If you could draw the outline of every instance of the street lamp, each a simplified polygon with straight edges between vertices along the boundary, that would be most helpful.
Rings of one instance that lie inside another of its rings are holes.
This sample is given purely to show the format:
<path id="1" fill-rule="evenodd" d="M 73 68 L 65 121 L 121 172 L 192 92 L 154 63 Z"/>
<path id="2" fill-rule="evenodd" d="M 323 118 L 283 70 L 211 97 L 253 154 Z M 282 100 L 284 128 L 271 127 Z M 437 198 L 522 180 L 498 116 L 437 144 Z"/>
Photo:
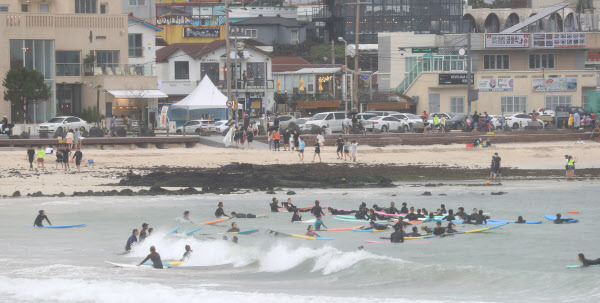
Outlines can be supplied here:
<path id="1" fill-rule="evenodd" d="M 344 95 L 345 111 L 346 115 L 348 111 L 347 96 L 347 67 L 348 69 L 347 62 L 347 55 L 346 51 L 347 47 L 347 41 L 342 37 L 338 37 L 338 41 L 343 42 L 344 44 L 344 57 L 345 61 L 344 62 L 344 76 L 343 80 L 344 90 L 343 89 Z"/>

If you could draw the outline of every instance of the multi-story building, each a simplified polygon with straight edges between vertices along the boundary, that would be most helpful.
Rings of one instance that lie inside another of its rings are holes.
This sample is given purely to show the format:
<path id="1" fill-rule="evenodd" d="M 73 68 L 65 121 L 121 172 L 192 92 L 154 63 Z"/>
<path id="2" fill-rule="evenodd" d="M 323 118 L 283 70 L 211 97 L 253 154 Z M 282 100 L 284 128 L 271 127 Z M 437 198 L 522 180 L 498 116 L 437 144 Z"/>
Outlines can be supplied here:
<path id="1" fill-rule="evenodd" d="M 165 103 L 173 103 L 179 101 L 190 93 L 204 77 L 208 76 L 221 92 L 226 93 L 227 84 L 226 47 L 224 40 L 216 40 L 209 43 L 180 43 L 172 44 L 157 51 L 157 62 L 158 74 L 161 84 L 160 90 L 169 96 Z M 274 90 L 274 82 L 272 78 L 271 59 L 272 55 L 264 50 L 263 45 L 257 41 L 248 39 L 249 40 L 240 40 L 232 44 L 231 58 L 232 86 L 233 100 L 238 102 L 238 108 L 250 112 L 255 111 L 272 110 L 274 106 L 273 94 Z"/>
<path id="2" fill-rule="evenodd" d="M 100 115 L 129 115 L 135 120 L 142 122 L 151 122 L 157 109 L 157 98 L 165 96 L 157 90 L 157 80 L 142 65 L 128 65 L 128 24 L 127 15 L 121 13 L 121 0 L 70 0 L 58 1 L 36 0 L 23 1 L 15 0 L 1 0 L 0 5 L 0 57 L 9 59 L 0 61 L 0 74 L 3 78 L 10 69 L 24 67 L 41 71 L 52 90 L 51 98 L 34 106 L 26 113 L 18 106 L 9 102 L 0 102 L 0 112 L 5 113 L 16 122 L 21 122 L 26 114 L 34 122 L 44 121 L 56 115 L 80 115 L 84 109 L 95 108 L 98 104 Z M 1 96 L 5 87 L 0 87 Z"/>
<path id="3" fill-rule="evenodd" d="M 302 22 L 292 18 L 274 17 L 265 17 L 261 15 L 260 16 L 236 22 L 232 24 L 235 28 L 238 28 L 244 35 L 257 40 L 263 43 L 268 44 L 276 43 L 283 44 L 298 44 L 304 42 L 307 38 L 307 30 L 308 22 Z"/>
<path id="4" fill-rule="evenodd" d="M 444 34 L 461 33 L 465 29 L 462 22 L 464 0 L 400 0 L 396 1 L 388 0 L 372 0 L 360 2 L 359 15 L 359 42 L 366 44 L 377 44 L 377 34 L 381 32 L 413 32 L 423 34 Z M 356 29 L 356 8 L 354 0 L 321 0 L 322 7 L 316 8 L 313 14 L 313 21 L 322 22 L 325 28 L 324 40 L 328 40 L 343 37 L 350 43 L 354 43 Z"/>
<path id="5" fill-rule="evenodd" d="M 543 108 L 553 109 L 558 105 L 586 106 L 586 93 L 597 89 L 597 72 L 586 68 L 587 50 L 600 47 L 600 33 L 570 32 L 547 33 L 471 34 L 472 52 L 471 58 L 473 75 L 472 90 L 478 91 L 478 97 L 472 102 L 470 108 L 467 99 L 467 57 L 465 51 L 467 37 L 465 34 L 440 36 L 430 35 L 417 35 L 410 33 L 380 33 L 379 56 L 379 87 L 383 90 L 391 90 L 410 97 L 415 111 L 465 113 L 486 111 L 491 114 L 529 112 Z"/>
<path id="6" fill-rule="evenodd" d="M 121 0 L 122 5 L 121 6 L 121 13 L 131 14 L 147 22 L 151 23 L 155 23 L 156 13 L 156 0 Z"/>

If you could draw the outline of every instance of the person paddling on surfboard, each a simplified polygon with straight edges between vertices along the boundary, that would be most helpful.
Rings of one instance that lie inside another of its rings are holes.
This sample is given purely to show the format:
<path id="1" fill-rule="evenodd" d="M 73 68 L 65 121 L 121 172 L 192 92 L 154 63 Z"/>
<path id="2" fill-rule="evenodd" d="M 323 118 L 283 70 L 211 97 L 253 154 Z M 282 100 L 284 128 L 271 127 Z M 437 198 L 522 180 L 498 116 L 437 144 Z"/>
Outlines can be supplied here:
<path id="1" fill-rule="evenodd" d="M 439 236 L 443 235 L 446 231 L 447 230 L 443 227 L 442 226 L 440 221 L 438 221 L 437 223 L 436 221 L 436 226 L 433 231 L 433 234 L 437 236 Z"/>
<path id="2" fill-rule="evenodd" d="M 260 217 L 268 218 L 268 216 L 266 215 L 256 215 L 249 213 L 246 214 L 233 212 L 231 214 L 231 218 L 262 218 Z"/>
<path id="3" fill-rule="evenodd" d="M 215 212 L 215 216 L 218 218 L 223 217 L 221 216 L 230 217 L 226 215 L 223 209 L 223 202 L 220 202 L 219 201 L 217 210 Z"/>
<path id="4" fill-rule="evenodd" d="M 578 256 L 578 260 L 582 263 L 582 267 L 586 267 L 592 265 L 600 265 L 600 258 L 594 260 L 586 259 L 583 253 L 579 253 Z"/>
<path id="5" fill-rule="evenodd" d="M 410 237 L 420 237 L 423 236 L 419 233 L 418 232 L 418 228 L 415 226 L 412 227 L 412 232 L 407 235 Z"/>
<path id="6" fill-rule="evenodd" d="M 235 222 L 234 221 L 231 225 L 231 227 L 228 231 L 227 229 L 227 232 L 239 232 L 240 230 Z"/>
<path id="7" fill-rule="evenodd" d="M 320 235 L 319 235 L 313 230 L 313 226 L 311 225 L 310 224 L 307 228 L 307 231 L 305 235 L 307 236 L 314 237 L 320 237 Z"/>
<path id="8" fill-rule="evenodd" d="M 375 223 L 374 221 L 370 221 L 370 227 L 362 227 L 359 229 L 366 230 L 387 230 L 389 227 L 389 225 L 379 224 Z"/>
<path id="9" fill-rule="evenodd" d="M 185 247 L 185 251 L 182 258 L 179 260 L 182 261 L 182 262 L 190 258 L 193 251 L 190 246 L 191 245 L 186 245 Z"/>
<path id="10" fill-rule="evenodd" d="M 34 222 L 34 226 L 41 227 L 43 227 L 42 222 L 43 224 L 43 220 L 45 220 L 50 224 L 48 225 L 52 225 L 47 216 L 46 215 L 44 210 L 39 210 L 39 213 Z"/>
<path id="11" fill-rule="evenodd" d="M 561 214 L 559 212 L 556 216 L 556 219 L 554 221 L 555 224 L 560 224 L 571 221 L 573 221 L 575 220 L 571 218 L 563 219 L 565 218 L 561 218 Z"/>
<path id="12" fill-rule="evenodd" d="M 135 229 L 132 231 L 132 235 L 129 238 L 126 244 L 126 247 L 125 249 L 128 253 L 131 249 L 131 246 L 138 241 L 137 236 L 139 233 L 137 229 Z"/>
<path id="13" fill-rule="evenodd" d="M 150 251 L 151 253 L 137 266 L 140 266 L 150 259 L 153 263 L 153 267 L 157 269 L 163 269 L 163 264 L 160 256 L 156 251 L 155 247 L 153 246 L 150 247 Z"/>

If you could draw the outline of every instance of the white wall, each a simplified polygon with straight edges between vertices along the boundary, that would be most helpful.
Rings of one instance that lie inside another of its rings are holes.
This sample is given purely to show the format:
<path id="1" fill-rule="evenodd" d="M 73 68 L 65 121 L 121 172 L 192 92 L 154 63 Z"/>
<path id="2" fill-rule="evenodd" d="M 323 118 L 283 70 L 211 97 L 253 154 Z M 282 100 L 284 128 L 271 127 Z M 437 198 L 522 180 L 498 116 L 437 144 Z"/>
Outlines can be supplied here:
<path id="1" fill-rule="evenodd" d="M 157 75 L 155 60 L 156 62 L 156 49 L 155 43 L 156 31 L 153 29 L 138 23 L 134 25 L 130 22 L 130 26 L 128 28 L 128 34 L 142 34 L 142 44 L 143 50 L 142 57 L 136 58 L 132 57 L 128 58 L 130 64 L 152 64 L 152 75 Z"/>

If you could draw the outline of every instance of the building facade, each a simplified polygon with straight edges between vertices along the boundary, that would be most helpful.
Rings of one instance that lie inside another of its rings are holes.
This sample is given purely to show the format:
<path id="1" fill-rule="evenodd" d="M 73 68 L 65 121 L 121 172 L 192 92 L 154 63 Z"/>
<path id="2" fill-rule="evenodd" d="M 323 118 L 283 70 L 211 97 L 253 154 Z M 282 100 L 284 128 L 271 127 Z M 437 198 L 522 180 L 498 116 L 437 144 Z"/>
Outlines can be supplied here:
<path id="1" fill-rule="evenodd" d="M 80 115 L 84 110 L 99 107 L 100 114 L 107 116 L 112 114 L 118 100 L 127 100 L 128 105 L 118 110 L 144 122 L 150 121 L 151 112 L 156 109 L 157 98 L 147 92 L 156 89 L 156 79 L 144 73 L 145 67 L 128 64 L 128 26 L 127 15 L 121 14 L 121 0 L 107 0 L 102 2 L 94 0 L 81 0 L 59 1 L 30 0 L 26 2 L 15 0 L 2 0 L 0 4 L 0 56 L 10 60 L 0 60 L 0 74 L 3 78 L 10 69 L 24 67 L 40 71 L 53 92 L 49 99 L 38 104 L 25 113 L 21 107 L 9 102 L 0 102 L 0 112 L 6 113 L 14 122 L 22 122 L 25 116 L 35 123 L 45 121 L 54 116 L 61 115 Z M 115 90 L 126 90 L 134 101 L 122 94 L 117 97 L 109 92 Z M 4 92 L 4 87 L 0 87 L 0 94 Z"/>
<path id="2" fill-rule="evenodd" d="M 408 33 L 392 33 L 380 34 L 380 67 L 390 67 L 379 71 L 379 89 L 396 91 L 412 98 L 413 108 L 417 111 L 463 113 L 486 111 L 491 114 L 509 114 L 546 108 L 553 109 L 558 105 L 586 106 L 586 92 L 595 91 L 597 86 L 597 71 L 585 68 L 588 50 L 598 48 L 600 41 L 600 33 L 562 32 L 558 33 L 472 34 L 472 68 L 473 74 L 472 89 L 478 92 L 478 99 L 471 102 L 471 109 L 467 100 L 467 57 L 459 49 L 465 46 L 466 35 L 452 35 L 443 37 L 430 35 L 415 35 Z M 451 49 L 446 47 L 450 42 L 446 40 L 463 42 L 456 46 L 453 55 Z M 434 53 L 419 53 L 428 50 Z"/>
<path id="3" fill-rule="evenodd" d="M 173 103 L 182 99 L 190 93 L 205 76 L 209 77 L 222 93 L 226 95 L 227 81 L 225 40 L 217 40 L 210 43 L 188 43 L 172 44 L 159 50 L 157 56 L 158 75 L 161 83 L 160 90 L 168 96 L 164 103 Z M 259 48 L 260 43 L 253 40 L 240 40 L 232 46 L 231 59 L 233 100 L 238 102 L 238 108 L 251 112 L 257 112 L 267 110 L 271 111 L 274 106 L 273 94 L 274 90 L 274 82 L 272 77 L 271 54 Z"/>
<path id="4" fill-rule="evenodd" d="M 260 16 L 240 21 L 233 23 L 233 27 L 238 28 L 241 33 L 246 36 L 259 41 L 265 44 L 271 44 L 275 43 L 282 44 L 298 44 L 304 42 L 307 37 L 307 29 L 308 23 L 295 20 L 295 19 L 279 17 L 265 17 L 261 15 Z"/>

